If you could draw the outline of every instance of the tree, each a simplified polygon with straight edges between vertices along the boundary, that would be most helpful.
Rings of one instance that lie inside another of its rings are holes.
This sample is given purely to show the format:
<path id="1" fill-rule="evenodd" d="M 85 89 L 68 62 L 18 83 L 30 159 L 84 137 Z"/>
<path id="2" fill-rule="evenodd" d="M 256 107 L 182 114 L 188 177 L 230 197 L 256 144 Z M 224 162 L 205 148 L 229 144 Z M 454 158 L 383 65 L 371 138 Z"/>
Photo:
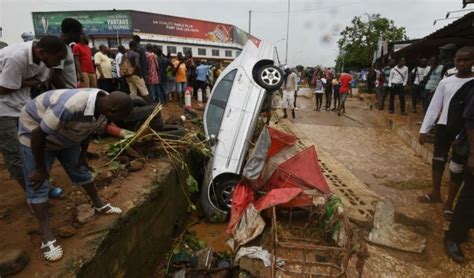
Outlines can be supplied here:
<path id="1" fill-rule="evenodd" d="M 405 27 L 396 27 L 393 20 L 381 17 L 380 13 L 371 15 L 366 14 L 369 19 L 366 23 L 361 18 L 361 16 L 357 16 L 352 19 L 351 24 L 348 26 L 340 33 L 341 37 L 338 41 L 339 51 L 339 56 L 337 57 L 336 64 L 339 69 L 341 68 L 341 64 L 343 64 L 345 68 L 361 68 L 366 67 L 372 63 L 373 55 L 377 47 L 378 42 L 380 38 L 384 40 L 392 41 L 407 40 Z"/>

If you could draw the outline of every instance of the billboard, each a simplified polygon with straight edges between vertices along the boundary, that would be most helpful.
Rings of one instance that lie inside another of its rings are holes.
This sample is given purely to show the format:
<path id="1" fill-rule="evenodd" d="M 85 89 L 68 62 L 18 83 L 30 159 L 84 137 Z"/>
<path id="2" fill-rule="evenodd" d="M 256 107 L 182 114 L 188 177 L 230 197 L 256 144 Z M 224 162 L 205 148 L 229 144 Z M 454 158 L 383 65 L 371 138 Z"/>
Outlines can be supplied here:
<path id="1" fill-rule="evenodd" d="M 206 21 L 179 17 L 141 12 L 132 12 L 132 18 L 134 27 L 132 31 L 143 33 L 159 34 L 159 35 L 179 37 L 198 39 L 215 42 L 228 43 L 233 41 L 233 32 L 234 26 L 227 24 Z"/>
<path id="2" fill-rule="evenodd" d="M 261 40 L 253 36 L 248 33 L 237 27 L 234 27 L 233 34 L 233 42 L 241 45 L 245 45 L 249 39 L 250 40 L 251 40 L 258 46 Z"/>
<path id="3" fill-rule="evenodd" d="M 84 32 L 89 35 L 96 35 L 125 34 L 132 34 L 132 24 L 130 11 L 69 11 L 67 12 L 33 12 L 33 22 L 35 34 L 40 36 L 48 34 L 53 35 L 57 35 L 61 33 L 61 23 L 64 18 L 74 18 L 81 22 L 84 28 Z"/>

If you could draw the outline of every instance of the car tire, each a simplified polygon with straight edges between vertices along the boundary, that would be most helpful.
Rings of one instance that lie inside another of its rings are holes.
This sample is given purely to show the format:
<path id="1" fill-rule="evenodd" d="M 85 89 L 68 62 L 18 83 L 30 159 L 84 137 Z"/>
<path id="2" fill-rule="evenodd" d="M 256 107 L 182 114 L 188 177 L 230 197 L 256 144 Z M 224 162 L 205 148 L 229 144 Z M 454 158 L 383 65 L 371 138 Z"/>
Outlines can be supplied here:
<path id="1" fill-rule="evenodd" d="M 222 199 L 219 200 L 218 196 L 222 196 L 225 195 L 231 198 L 232 192 L 233 194 L 233 189 L 238 182 L 238 179 L 235 177 L 229 177 L 217 183 L 211 182 L 204 182 L 204 183 L 201 189 L 201 193 L 200 200 L 203 211 L 210 223 L 221 223 L 226 222 L 230 211 L 230 203 L 227 203 Z M 218 188 L 214 188 L 215 184 L 219 186 Z M 226 200 L 230 201 L 231 199 Z"/>
<path id="2" fill-rule="evenodd" d="M 284 75 L 282 71 L 277 67 L 273 65 L 263 65 L 257 72 L 256 80 L 257 84 L 261 86 L 263 88 L 269 91 L 273 91 L 279 89 L 283 83 L 284 79 Z"/>

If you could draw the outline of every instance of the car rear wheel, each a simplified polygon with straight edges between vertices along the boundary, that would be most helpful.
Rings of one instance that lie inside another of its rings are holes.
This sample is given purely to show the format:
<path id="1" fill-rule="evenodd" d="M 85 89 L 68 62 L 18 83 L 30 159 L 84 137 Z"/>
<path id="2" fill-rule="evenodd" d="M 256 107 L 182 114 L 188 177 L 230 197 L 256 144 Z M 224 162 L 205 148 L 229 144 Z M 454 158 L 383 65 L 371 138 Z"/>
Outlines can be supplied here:
<path id="1" fill-rule="evenodd" d="M 231 207 L 233 191 L 234 191 L 235 187 L 238 182 L 238 180 L 234 179 L 227 179 L 225 180 L 220 182 L 216 184 L 216 188 L 214 189 L 215 193 L 215 198 L 219 204 L 219 206 L 222 210 L 229 211 L 230 211 Z"/>
<path id="2" fill-rule="evenodd" d="M 276 90 L 280 88 L 283 82 L 283 72 L 277 67 L 273 65 L 263 65 L 258 71 L 256 78 L 256 82 L 262 87 L 267 90 L 272 91 Z"/>
<path id="3" fill-rule="evenodd" d="M 237 177 L 228 176 L 219 180 L 208 183 L 205 181 L 201 190 L 201 205 L 204 212 L 208 220 L 212 223 L 222 223 L 226 221 L 228 217 L 230 211 L 233 191 L 235 187 L 239 180 Z"/>

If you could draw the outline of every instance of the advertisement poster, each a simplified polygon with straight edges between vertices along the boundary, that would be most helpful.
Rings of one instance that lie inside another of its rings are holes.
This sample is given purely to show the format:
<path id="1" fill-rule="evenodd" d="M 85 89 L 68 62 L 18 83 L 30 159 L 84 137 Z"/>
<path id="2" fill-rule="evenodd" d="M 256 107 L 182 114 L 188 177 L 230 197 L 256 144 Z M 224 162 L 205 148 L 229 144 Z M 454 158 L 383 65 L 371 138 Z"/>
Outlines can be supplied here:
<path id="1" fill-rule="evenodd" d="M 130 11 L 78 11 L 76 12 L 33 12 L 33 22 L 35 34 L 38 36 L 49 34 L 54 35 L 60 34 L 61 30 L 61 23 L 64 18 L 74 18 L 81 22 L 84 28 L 84 32 L 89 35 L 125 34 L 130 34 L 132 31 L 132 25 Z"/>
<path id="2" fill-rule="evenodd" d="M 232 42 L 233 32 L 233 26 L 226 24 L 205 21 L 186 18 L 176 17 L 164 15 L 139 12 L 134 12 L 132 17 L 134 25 L 134 32 L 157 34 L 168 36 L 191 38 L 224 43 Z"/>
<path id="3" fill-rule="evenodd" d="M 257 46 L 260 44 L 260 39 L 257 38 L 253 36 L 248 33 L 237 27 L 234 27 L 233 34 L 233 42 L 238 44 L 242 45 L 242 46 L 246 44 L 248 40 L 252 40 Z"/>

